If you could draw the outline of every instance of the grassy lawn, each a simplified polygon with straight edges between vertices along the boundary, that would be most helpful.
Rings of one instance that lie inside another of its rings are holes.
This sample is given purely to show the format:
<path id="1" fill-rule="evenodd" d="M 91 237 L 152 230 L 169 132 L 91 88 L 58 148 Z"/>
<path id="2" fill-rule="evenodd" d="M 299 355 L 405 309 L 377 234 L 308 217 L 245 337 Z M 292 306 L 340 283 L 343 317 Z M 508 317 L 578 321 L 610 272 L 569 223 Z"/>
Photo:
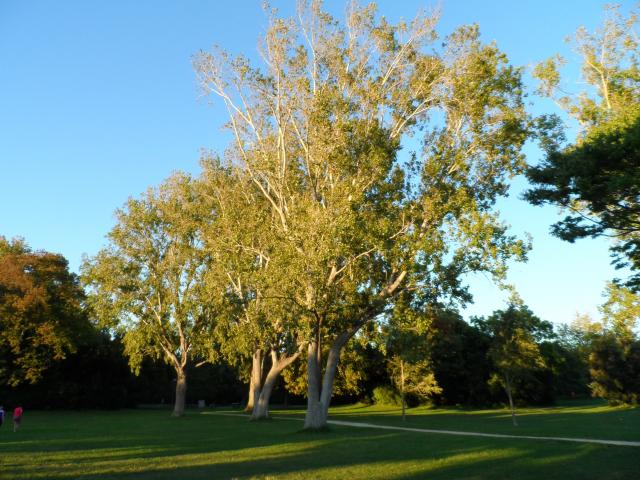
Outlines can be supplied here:
<path id="1" fill-rule="evenodd" d="M 640 409 L 625 407 L 610 407 L 598 400 L 593 401 L 571 402 L 559 407 L 516 409 L 518 427 L 512 426 L 510 410 L 433 409 L 422 407 L 407 410 L 407 419 L 404 423 L 401 418 L 401 409 L 397 407 L 373 406 L 357 405 L 336 407 L 331 410 L 331 418 L 337 420 L 358 421 L 376 424 L 432 429 L 442 429 L 475 432 L 522 435 L 591 438 L 617 440 L 640 441 Z M 298 415 L 303 416 L 305 412 L 274 411 L 273 415 Z"/>
<path id="2" fill-rule="evenodd" d="M 182 419 L 172 419 L 167 411 L 140 411 L 109 412 L 26 412 L 22 431 L 14 434 L 6 423 L 0 430 L 0 478 L 9 480 L 42 478 L 93 479 L 127 478 L 142 479 L 280 478 L 289 479 L 481 479 L 640 479 L 640 448 L 566 443 L 562 442 L 464 437 L 332 426 L 329 432 L 311 434 L 300 431 L 302 423 L 292 418 L 252 423 L 241 417 L 220 416 L 216 411 L 191 412 Z M 390 425 L 503 433 L 585 437 L 624 440 L 640 440 L 640 409 L 608 408 L 598 403 L 545 409 L 528 409 L 521 412 L 521 428 L 510 427 L 508 412 L 501 410 L 412 409 L 406 423 L 401 423 L 397 409 L 355 406 L 333 408 L 332 418 Z M 302 413 L 287 411 L 273 414 L 297 416 Z"/>

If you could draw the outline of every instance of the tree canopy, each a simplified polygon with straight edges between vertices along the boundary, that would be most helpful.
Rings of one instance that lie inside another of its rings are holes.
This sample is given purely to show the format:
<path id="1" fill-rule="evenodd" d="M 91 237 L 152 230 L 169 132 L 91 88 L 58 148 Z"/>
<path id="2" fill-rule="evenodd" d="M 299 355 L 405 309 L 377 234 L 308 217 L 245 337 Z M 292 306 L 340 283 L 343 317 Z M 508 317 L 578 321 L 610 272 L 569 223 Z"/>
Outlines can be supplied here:
<path id="1" fill-rule="evenodd" d="M 92 258 L 86 260 L 83 266 L 83 279 L 90 291 L 90 304 L 103 324 L 122 333 L 125 351 L 133 368 L 138 371 L 145 357 L 163 359 L 175 369 L 177 376 L 174 415 L 183 415 L 186 386 L 186 368 L 191 360 L 210 361 L 216 357 L 211 331 L 218 307 L 223 301 L 223 288 L 211 296 L 207 289 L 212 287 L 205 280 L 211 261 L 203 247 L 202 225 L 212 217 L 202 214 L 202 202 L 197 200 L 192 180 L 186 175 L 176 174 L 156 189 L 150 189 L 140 200 L 130 199 L 124 209 L 117 211 L 117 224 L 109 234 L 110 245 Z"/>
<path id="2" fill-rule="evenodd" d="M 0 382 L 16 385 L 22 382 L 36 383 L 53 361 L 64 359 L 68 353 L 75 351 L 78 338 L 90 328 L 84 306 L 85 296 L 76 275 L 68 271 L 68 261 L 62 255 L 41 251 L 33 251 L 20 239 L 8 240 L 0 236 Z"/>
<path id="3" fill-rule="evenodd" d="M 557 56 L 537 66 L 533 74 L 541 81 L 539 92 L 554 99 L 580 124 L 582 131 L 574 144 L 565 146 L 563 130 L 558 117 L 541 118 L 540 126 L 546 130 L 542 143 L 547 155 L 540 164 L 529 169 L 527 175 L 533 186 L 524 197 L 536 206 L 546 203 L 558 205 L 569 212 L 566 217 L 552 226 L 552 234 L 571 242 L 584 237 L 612 236 L 616 241 L 612 249 L 615 265 L 620 268 L 631 267 L 632 273 L 627 284 L 636 290 L 640 288 L 640 213 L 640 62 L 637 28 L 638 20 L 636 13 L 624 19 L 616 6 L 609 7 L 603 28 L 592 34 L 581 28 L 574 37 L 574 44 L 583 61 L 582 70 L 584 80 L 590 88 L 574 98 L 564 93 L 559 67 L 565 61 Z"/>
<path id="4" fill-rule="evenodd" d="M 494 44 L 482 44 L 477 26 L 463 27 L 436 43 L 436 15 L 419 14 L 413 21 L 393 25 L 377 15 L 374 5 L 362 8 L 353 4 L 343 25 L 314 2 L 300 2 L 298 20 L 280 19 L 273 13 L 261 47 L 265 65 L 256 68 L 244 57 L 232 57 L 223 51 L 201 52 L 196 59 L 196 68 L 205 91 L 221 98 L 229 113 L 229 126 L 234 139 L 226 154 L 229 164 L 247 179 L 245 197 L 254 198 L 267 212 L 269 236 L 270 269 L 281 272 L 282 296 L 301 308 L 295 335 L 308 345 L 308 412 L 306 425 L 313 428 L 324 425 L 340 354 L 346 343 L 367 323 L 383 313 L 400 291 L 421 289 L 436 298 L 451 295 L 461 300 L 469 299 L 460 281 L 466 271 L 487 271 L 502 279 L 507 258 L 525 256 L 527 245 L 510 236 L 492 208 L 496 198 L 506 192 L 508 179 L 525 167 L 520 149 L 528 135 L 528 119 L 522 100 L 521 71 L 509 65 L 505 56 Z M 414 134 L 423 135 L 423 148 L 406 156 L 399 155 L 405 139 Z M 323 344 L 331 345 L 323 363 Z"/>
<path id="5" fill-rule="evenodd" d="M 506 391 L 512 412 L 513 423 L 517 426 L 513 396 L 514 381 L 529 371 L 546 366 L 540 350 L 539 342 L 553 335 L 553 328 L 550 323 L 539 319 L 530 309 L 520 303 L 512 302 L 507 309 L 497 311 L 487 318 L 476 318 L 472 321 L 491 338 L 488 354 L 493 362 L 496 372 L 494 381 L 502 386 Z"/>

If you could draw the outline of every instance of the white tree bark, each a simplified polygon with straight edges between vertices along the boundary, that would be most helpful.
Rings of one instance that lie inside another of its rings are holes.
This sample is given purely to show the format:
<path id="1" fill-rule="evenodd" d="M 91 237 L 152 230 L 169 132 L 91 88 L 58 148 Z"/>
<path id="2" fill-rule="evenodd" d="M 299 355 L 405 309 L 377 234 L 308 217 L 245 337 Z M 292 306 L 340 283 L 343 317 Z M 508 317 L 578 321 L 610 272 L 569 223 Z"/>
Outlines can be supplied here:
<path id="1" fill-rule="evenodd" d="M 322 364 L 318 344 L 313 342 L 309 345 L 308 358 L 308 402 L 304 428 L 307 429 L 320 429 L 327 426 L 328 412 L 332 395 L 334 381 L 342 349 L 347 342 L 356 332 L 357 327 L 348 331 L 341 333 L 334 341 L 330 349 L 326 364 L 321 386 L 320 381 Z"/>
<path id="2" fill-rule="evenodd" d="M 314 341 L 309 343 L 308 349 L 307 364 L 308 377 L 307 382 L 307 408 L 304 426 L 305 429 L 316 429 L 320 428 L 326 424 L 326 418 L 323 423 L 322 416 L 322 411 L 320 403 L 320 368 L 319 347 L 318 343 Z"/>
<path id="3" fill-rule="evenodd" d="M 257 348 L 252 357 L 252 365 L 248 400 L 245 408 L 245 412 L 252 412 L 260 394 L 260 387 L 262 380 L 262 365 L 263 359 L 261 350 Z"/>
<path id="4" fill-rule="evenodd" d="M 257 420 L 269 418 L 269 408 L 270 396 L 279 376 L 283 370 L 299 357 L 301 351 L 299 350 L 292 355 L 286 356 L 280 358 L 277 352 L 272 350 L 271 353 L 271 366 L 263 384 L 258 383 L 255 389 L 254 394 L 255 402 L 251 417 L 251 420 Z"/>
<path id="5" fill-rule="evenodd" d="M 184 415 L 186 397 L 187 383 L 186 374 L 183 367 L 177 370 L 176 388 L 174 408 L 172 416 L 177 417 Z"/>

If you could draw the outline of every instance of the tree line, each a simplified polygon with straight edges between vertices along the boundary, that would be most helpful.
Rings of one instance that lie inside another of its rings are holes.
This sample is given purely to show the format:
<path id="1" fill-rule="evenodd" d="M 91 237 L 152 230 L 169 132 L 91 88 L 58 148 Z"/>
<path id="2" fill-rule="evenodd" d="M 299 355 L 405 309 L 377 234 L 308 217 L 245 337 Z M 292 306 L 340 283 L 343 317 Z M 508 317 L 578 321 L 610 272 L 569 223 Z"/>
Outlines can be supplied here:
<path id="1" fill-rule="evenodd" d="M 38 381 L 47 363 L 75 350 L 78 322 L 101 329 L 103 337 L 139 374 L 146 366 L 166 363 L 175 373 L 174 415 L 184 413 L 189 375 L 208 364 L 231 370 L 248 382 L 247 406 L 254 419 L 267 418 L 271 395 L 278 387 L 307 398 L 306 428 L 324 428 L 333 395 L 359 392 L 364 381 L 385 379 L 395 385 L 403 408 L 408 398 L 447 403 L 481 403 L 498 399 L 492 385 L 503 390 L 513 411 L 518 400 L 547 401 L 555 395 L 592 392 L 614 401 L 637 402 L 637 385 L 612 377 L 637 372 L 638 337 L 630 305 L 636 305 L 637 276 L 631 275 L 626 286 L 612 284 L 602 327 L 555 332 L 514 297 L 506 309 L 467 324 L 456 311 L 472 300 L 463 280 L 468 273 L 484 272 L 504 286 L 508 261 L 525 261 L 531 243 L 510 235 L 494 206 L 507 193 L 513 176 L 526 173 L 532 185 L 525 197 L 534 204 L 554 203 L 571 213 L 552 230 L 566 240 L 609 234 L 618 237 L 613 249 L 616 261 L 634 271 L 638 265 L 638 106 L 639 87 L 636 16 L 625 18 L 612 6 L 602 31 L 591 34 L 579 30 L 575 40 L 584 61 L 584 78 L 595 88 L 573 100 L 561 93 L 560 58 L 553 58 L 535 68 L 540 94 L 555 98 L 584 128 L 576 143 L 567 144 L 559 116 L 532 116 L 526 109 L 523 69 L 512 66 L 495 44 L 482 42 L 477 25 L 463 26 L 441 39 L 436 31 L 438 12 L 391 24 L 373 6 L 350 6 L 343 24 L 322 10 L 321 2 L 300 3 L 296 20 L 281 18 L 269 10 L 269 26 L 260 44 L 262 66 L 220 50 L 196 54 L 193 62 L 201 89 L 226 107 L 232 141 L 224 153 L 204 155 L 199 176 L 177 173 L 120 209 L 107 246 L 82 264 L 80 279 L 69 273 L 61 256 L 30 251 L 23 242 L 3 240 L 0 259 L 13 274 L 0 286 L 5 382 Z M 527 166 L 521 149 L 528 140 L 538 140 L 546 155 L 538 166 Z M 367 396 L 390 399 L 395 392 L 369 389 Z M 625 334 L 618 327 L 617 312 L 624 318 Z M 613 357 L 623 369 L 610 371 Z"/>
<path id="2" fill-rule="evenodd" d="M 482 406 L 510 404 L 514 412 L 517 405 L 548 405 L 560 398 L 581 398 L 591 394 L 615 404 L 638 404 L 639 342 L 636 330 L 640 307 L 640 298 L 628 290 L 610 283 L 606 302 L 601 307 L 604 321 L 599 322 L 580 314 L 570 323 L 558 327 L 538 318 L 515 298 L 507 308 L 467 322 L 454 309 L 432 306 L 416 311 L 399 302 L 385 323 L 362 334 L 345 347 L 337 372 L 333 395 L 339 403 L 359 401 L 404 407 L 420 404 Z M 13 322 L 15 329 L 3 325 L 1 382 L 3 403 L 27 405 L 31 408 L 119 408 L 174 403 L 177 384 L 175 370 L 162 359 L 142 359 L 137 376 L 131 372 L 122 337 L 93 323 L 75 276 L 66 272 L 55 283 L 41 258 L 54 258 L 64 273 L 67 262 L 59 255 L 31 251 L 23 242 L 1 241 L 0 266 L 3 293 L 3 318 Z M 253 358 L 238 355 L 220 358 L 210 364 L 198 366 L 201 356 L 184 370 L 190 382 L 186 397 L 191 405 L 203 399 L 207 405 L 250 404 L 249 389 Z M 305 401 L 305 363 L 299 360 L 291 364 L 271 389 L 278 405 Z M 31 312 L 38 306 L 71 313 L 66 317 L 52 315 L 33 317 Z M 20 314 L 15 309 L 9 318 L 10 289 L 14 300 L 31 297 Z M 47 298 L 39 298 L 22 289 L 27 282 L 40 291 L 51 290 Z M 32 339 L 41 331 L 49 332 L 49 343 Z M 268 372 L 272 360 L 268 358 L 259 367 Z M 21 270 L 22 282 L 8 275 Z M 62 299 L 61 293 L 75 290 L 76 295 Z M 25 339 L 20 344 L 16 331 Z M 25 273 L 24 264 L 32 265 Z"/>

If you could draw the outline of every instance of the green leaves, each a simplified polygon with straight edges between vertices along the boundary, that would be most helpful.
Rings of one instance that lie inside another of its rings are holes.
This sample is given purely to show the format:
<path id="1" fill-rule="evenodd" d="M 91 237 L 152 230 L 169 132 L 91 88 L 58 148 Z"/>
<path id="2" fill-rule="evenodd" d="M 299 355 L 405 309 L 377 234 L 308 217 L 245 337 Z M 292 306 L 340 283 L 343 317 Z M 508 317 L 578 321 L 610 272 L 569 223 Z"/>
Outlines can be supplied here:
<path id="1" fill-rule="evenodd" d="M 525 193 L 525 198 L 534 204 L 553 203 L 564 207 L 569 213 L 563 220 L 553 225 L 552 232 L 563 239 L 572 242 L 579 238 L 612 235 L 617 239 L 612 249 L 615 264 L 619 267 L 630 267 L 635 271 L 640 265 L 640 208 L 638 194 L 640 190 L 640 107 L 636 104 L 592 128 L 577 143 L 562 150 L 551 149 L 541 166 L 530 168 L 528 178 L 537 187 Z M 638 288 L 640 275 L 635 273 L 629 280 L 629 287 Z"/>
<path id="2" fill-rule="evenodd" d="M 117 223 L 109 235 L 110 245 L 91 259 L 86 259 L 82 267 L 82 279 L 90 291 L 89 302 L 101 325 L 114 329 L 124 334 L 123 340 L 132 368 L 138 369 L 144 357 L 162 358 L 177 368 L 184 368 L 190 358 L 212 360 L 216 356 L 208 331 L 215 320 L 216 304 L 222 300 L 205 296 L 205 275 L 211 267 L 211 258 L 205 250 L 202 229 L 208 219 L 203 203 L 196 193 L 192 180 L 184 174 L 176 174 L 156 189 L 151 189 L 139 200 L 130 199 L 124 208 L 117 212 Z"/>
<path id="3" fill-rule="evenodd" d="M 524 195 L 534 206 L 546 203 L 556 204 L 569 212 L 566 217 L 552 226 L 552 234 L 571 242 L 583 237 L 612 236 L 616 241 L 612 248 L 613 262 L 618 268 L 629 267 L 635 272 L 640 266 L 640 210 L 638 193 L 640 185 L 640 78 L 638 74 L 637 17 L 634 13 L 627 18 L 621 17 L 618 6 L 607 7 L 604 27 L 592 34 L 581 28 L 576 34 L 574 43 L 583 61 L 583 78 L 593 90 L 583 92 L 574 99 L 562 93 L 559 56 L 537 66 L 533 73 L 541 82 L 539 93 L 553 98 L 572 116 L 577 119 L 584 131 L 573 145 L 563 146 L 564 138 L 558 119 L 550 116 L 538 120 L 539 134 L 546 157 L 542 163 L 529 169 L 527 175 L 534 187 Z M 640 288 L 640 273 L 633 273 L 627 284 L 634 289 Z"/>
<path id="4" fill-rule="evenodd" d="M 525 305 L 512 305 L 505 310 L 498 310 L 487 318 L 473 318 L 473 323 L 483 332 L 491 338 L 491 344 L 489 350 L 489 355 L 500 375 L 495 377 L 495 381 L 502 383 L 505 377 L 514 378 L 546 366 L 538 343 L 553 336 L 553 328 L 549 322 L 540 320 Z"/>
<path id="5" fill-rule="evenodd" d="M 639 336 L 640 320 L 640 295 L 636 294 L 630 290 L 610 282 L 606 288 L 606 300 L 600 309 L 603 317 L 603 321 L 605 330 L 614 335 L 616 338 L 628 341 L 638 340 Z"/>
<path id="6" fill-rule="evenodd" d="M 23 240 L 8 241 L 0 236 L 0 358 L 0 381 L 5 381 L 13 386 L 26 381 L 34 384 L 40 379 L 51 362 L 64 359 L 68 353 L 73 352 L 80 337 L 90 329 L 84 307 L 84 294 L 75 275 L 69 272 L 67 261 L 62 256 L 46 252 L 32 252 Z"/>

